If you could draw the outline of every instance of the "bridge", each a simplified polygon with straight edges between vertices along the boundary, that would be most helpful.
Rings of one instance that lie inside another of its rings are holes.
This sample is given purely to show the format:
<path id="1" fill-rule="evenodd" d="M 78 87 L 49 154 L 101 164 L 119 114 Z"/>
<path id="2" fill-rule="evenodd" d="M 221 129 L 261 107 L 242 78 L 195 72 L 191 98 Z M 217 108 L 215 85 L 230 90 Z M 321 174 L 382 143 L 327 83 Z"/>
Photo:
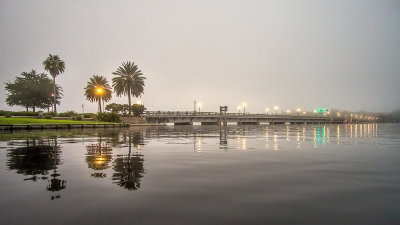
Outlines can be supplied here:
<path id="1" fill-rule="evenodd" d="M 261 123 L 270 124 L 286 124 L 331 123 L 342 123 L 344 122 L 343 118 L 318 115 L 318 116 L 288 115 L 254 114 L 242 113 L 206 112 L 184 111 L 146 111 L 143 116 L 146 118 L 146 123 L 152 124 L 167 123 L 173 123 L 176 125 L 191 125 L 195 122 L 199 122 L 203 125 L 225 125 L 228 123 L 236 123 L 239 125 L 243 125 L 248 124 L 257 125 Z"/>

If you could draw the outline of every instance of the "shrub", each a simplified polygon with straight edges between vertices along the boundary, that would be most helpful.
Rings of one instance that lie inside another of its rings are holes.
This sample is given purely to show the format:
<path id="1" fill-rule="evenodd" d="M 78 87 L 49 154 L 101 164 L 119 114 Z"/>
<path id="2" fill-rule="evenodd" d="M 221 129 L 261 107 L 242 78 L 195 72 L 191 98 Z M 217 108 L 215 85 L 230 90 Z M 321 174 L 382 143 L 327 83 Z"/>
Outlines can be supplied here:
<path id="1" fill-rule="evenodd" d="M 110 113 L 98 113 L 96 117 L 96 120 L 104 122 L 114 122 L 118 123 L 121 122 L 120 116 L 116 113 L 112 113 L 112 112 Z"/>
<path id="2" fill-rule="evenodd" d="M 51 118 L 56 116 L 57 115 L 53 112 L 48 112 L 50 113 L 43 113 L 43 117 L 46 117 L 44 118 L 49 117 Z"/>
<path id="3" fill-rule="evenodd" d="M 45 120 L 46 119 L 52 119 L 52 116 L 48 114 L 43 116 Z"/>
<path id="4" fill-rule="evenodd" d="M 92 113 L 85 113 L 83 114 L 84 118 L 96 118 L 96 114 Z"/>
<path id="5" fill-rule="evenodd" d="M 83 120 L 83 115 L 75 115 L 77 116 L 73 116 L 72 119 L 72 120 L 81 121 Z"/>
<path id="6" fill-rule="evenodd" d="M 7 116 L 5 115 L 12 113 L 9 111 L 0 110 L 0 116 Z"/>
<path id="7" fill-rule="evenodd" d="M 77 115 L 77 113 L 73 111 L 66 111 L 68 112 L 60 113 L 57 115 L 60 117 L 72 117 Z"/>
<path id="8" fill-rule="evenodd" d="M 9 111 L 0 110 L 0 116 L 6 116 L 6 114 L 10 114 L 12 116 L 38 116 L 38 112 L 25 111 L 21 111 L 17 112 Z"/>
<path id="9" fill-rule="evenodd" d="M 8 113 L 4 113 L 4 116 L 7 118 L 9 118 L 13 115 L 11 113 L 7 112 Z"/>

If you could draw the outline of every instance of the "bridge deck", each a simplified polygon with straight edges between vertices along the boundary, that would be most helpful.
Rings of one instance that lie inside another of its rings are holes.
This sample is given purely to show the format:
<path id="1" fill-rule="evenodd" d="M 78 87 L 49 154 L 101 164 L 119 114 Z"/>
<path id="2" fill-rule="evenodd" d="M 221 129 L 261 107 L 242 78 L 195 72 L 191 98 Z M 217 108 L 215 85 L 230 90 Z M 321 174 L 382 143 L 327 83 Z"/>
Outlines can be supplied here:
<path id="1" fill-rule="evenodd" d="M 184 112 L 158 111 L 148 111 L 144 114 L 146 118 L 149 123 L 157 123 L 161 122 L 166 123 L 186 123 L 201 122 L 205 124 L 210 123 L 219 123 L 223 121 L 229 122 L 246 123 L 258 123 L 262 122 L 275 123 L 322 123 L 343 123 L 343 118 L 336 117 L 318 116 L 307 116 L 301 115 L 297 116 L 289 115 L 281 115 L 261 114 L 227 113 L 225 118 L 225 114 L 221 114 L 216 112 L 198 112 L 188 111 Z"/>

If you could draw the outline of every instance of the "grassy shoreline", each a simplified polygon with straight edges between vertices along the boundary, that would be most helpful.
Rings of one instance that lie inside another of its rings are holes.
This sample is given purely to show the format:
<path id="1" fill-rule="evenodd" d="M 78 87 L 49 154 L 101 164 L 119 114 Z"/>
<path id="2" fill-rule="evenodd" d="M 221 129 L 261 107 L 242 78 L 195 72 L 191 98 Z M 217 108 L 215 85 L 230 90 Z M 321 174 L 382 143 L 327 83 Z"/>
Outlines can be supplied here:
<path id="1" fill-rule="evenodd" d="M 21 124 L 114 124 L 110 122 L 92 121 L 86 121 L 66 120 L 60 120 L 46 119 L 26 118 L 12 118 L 0 117 L 0 125 L 4 125 Z"/>

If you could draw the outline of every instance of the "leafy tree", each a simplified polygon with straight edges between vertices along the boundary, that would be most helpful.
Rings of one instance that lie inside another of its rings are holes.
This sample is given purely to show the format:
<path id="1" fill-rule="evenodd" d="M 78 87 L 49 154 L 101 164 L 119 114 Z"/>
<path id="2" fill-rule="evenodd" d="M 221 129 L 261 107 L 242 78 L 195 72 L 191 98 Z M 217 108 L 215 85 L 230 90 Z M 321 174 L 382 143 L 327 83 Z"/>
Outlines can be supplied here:
<path id="1" fill-rule="evenodd" d="M 55 79 L 59 74 L 63 73 L 65 69 L 65 65 L 64 61 L 61 60 L 58 55 L 53 55 L 49 54 L 48 58 L 43 62 L 43 64 L 45 68 L 46 72 L 47 70 L 53 78 L 53 98 L 54 112 L 57 114 L 56 104 L 57 98 L 56 86 Z"/>
<path id="2" fill-rule="evenodd" d="M 139 116 L 147 109 L 143 106 L 145 105 L 139 104 L 134 104 L 132 108 L 132 109 L 134 116 Z"/>
<path id="3" fill-rule="evenodd" d="M 105 109 L 106 111 L 110 111 L 115 113 L 119 113 L 123 111 L 123 106 L 120 104 L 113 103 L 106 105 Z"/>
<path id="4" fill-rule="evenodd" d="M 131 96 L 135 97 L 139 97 L 144 91 L 144 85 L 145 87 L 144 80 L 146 79 L 143 75 L 142 71 L 138 69 L 137 65 L 132 62 L 127 61 L 121 64 L 123 65 L 119 67 L 116 72 L 112 73 L 116 76 L 112 79 L 114 91 L 116 92 L 117 96 L 126 95 L 128 96 L 129 110 L 129 115 L 131 115 Z"/>
<path id="5" fill-rule="evenodd" d="M 25 72 L 21 73 L 21 76 L 17 76 L 14 82 L 9 82 L 5 83 L 5 88 L 8 92 L 6 99 L 7 104 L 11 106 L 17 105 L 25 107 L 28 111 L 28 108 L 33 108 L 33 112 L 37 108 L 44 109 L 50 107 L 53 103 L 53 98 L 52 94 L 53 92 L 52 81 L 43 73 L 37 74 L 35 70 L 30 71 L 32 72 Z M 62 90 L 60 86 L 56 86 L 57 99 L 56 103 L 59 105 L 62 94 Z"/>
<path id="6" fill-rule="evenodd" d="M 127 104 L 120 104 L 112 103 L 110 104 L 109 104 L 104 108 L 108 111 L 125 115 L 127 115 L 127 111 L 129 111 L 129 105 Z M 145 105 L 138 104 L 134 104 L 131 106 L 131 110 L 134 116 L 139 116 L 147 109 L 143 106 Z"/>
<path id="7" fill-rule="evenodd" d="M 99 112 L 102 112 L 101 106 L 101 102 L 107 102 L 111 100 L 112 94 L 111 96 L 112 91 L 110 86 L 108 82 L 105 77 L 97 75 L 93 75 L 93 76 L 88 83 L 87 81 L 87 85 L 85 88 L 85 95 L 87 99 L 91 102 L 97 101 L 98 103 Z"/>

